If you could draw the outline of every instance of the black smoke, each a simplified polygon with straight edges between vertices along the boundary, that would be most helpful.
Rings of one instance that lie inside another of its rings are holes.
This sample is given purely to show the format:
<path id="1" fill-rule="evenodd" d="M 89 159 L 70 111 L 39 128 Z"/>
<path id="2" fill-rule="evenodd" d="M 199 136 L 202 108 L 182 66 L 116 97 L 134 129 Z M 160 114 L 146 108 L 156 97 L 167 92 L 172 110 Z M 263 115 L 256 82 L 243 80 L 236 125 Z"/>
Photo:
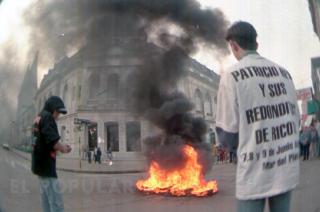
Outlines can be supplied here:
<path id="1" fill-rule="evenodd" d="M 210 167 L 210 150 L 203 141 L 208 128 L 203 118 L 194 117 L 191 112 L 194 106 L 177 88 L 177 84 L 185 74 L 189 57 L 196 52 L 198 44 L 204 44 L 217 50 L 222 54 L 227 53 L 226 43 L 224 37 L 228 22 L 222 12 L 217 9 L 203 9 L 196 0 L 67 0 L 51 0 L 45 1 L 41 0 L 32 5 L 25 15 L 26 22 L 32 29 L 30 41 L 35 48 L 41 48 L 46 54 L 42 55 L 43 62 L 51 62 L 63 57 L 74 48 L 79 48 L 85 44 L 106 42 L 112 37 L 121 37 L 121 34 L 114 34 L 112 28 L 118 17 L 127 17 L 129 27 L 134 19 L 138 28 L 148 34 L 154 32 L 158 24 L 167 23 L 180 29 L 180 33 L 171 33 L 169 29 L 160 30 L 156 32 L 156 38 L 154 42 L 162 48 L 163 52 L 158 55 L 143 56 L 141 68 L 132 74 L 131 88 L 127 100 L 128 107 L 132 113 L 148 120 L 157 127 L 162 130 L 162 134 L 145 139 L 148 159 L 158 161 L 160 165 L 166 168 L 171 168 L 183 165 L 184 158 L 180 151 L 184 144 L 188 143 L 198 148 L 200 153 L 199 158 L 206 167 Z"/>
<path id="2" fill-rule="evenodd" d="M 224 38 L 226 27 L 228 23 L 222 12 L 217 9 L 202 9 L 200 4 L 195 0 L 94 0 L 38 0 L 27 9 L 24 15 L 24 19 L 27 26 L 31 29 L 30 40 L 32 53 L 41 50 L 41 57 L 42 63 L 50 64 L 62 58 L 71 51 L 74 52 L 91 40 L 96 40 L 101 38 L 105 40 L 110 36 L 118 36 L 112 34 L 112 27 L 116 21 L 113 15 L 115 13 L 120 16 L 128 16 L 128 26 L 130 26 L 132 17 L 142 20 L 142 30 L 146 30 L 156 22 L 164 19 L 183 28 L 185 34 L 179 38 L 180 43 L 183 47 L 187 54 L 193 53 L 195 41 L 200 42 L 205 42 L 207 46 L 214 45 L 215 49 L 222 50 L 223 54 L 227 52 L 226 45 Z M 165 31 L 158 36 L 164 43 L 167 37 Z"/>

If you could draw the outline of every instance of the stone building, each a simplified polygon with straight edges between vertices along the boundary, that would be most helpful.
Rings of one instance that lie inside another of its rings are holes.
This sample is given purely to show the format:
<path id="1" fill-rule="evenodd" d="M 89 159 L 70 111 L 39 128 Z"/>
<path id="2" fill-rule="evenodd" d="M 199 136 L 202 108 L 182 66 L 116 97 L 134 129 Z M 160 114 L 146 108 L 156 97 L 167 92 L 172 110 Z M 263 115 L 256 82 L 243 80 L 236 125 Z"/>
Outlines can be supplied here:
<path id="1" fill-rule="evenodd" d="M 313 57 L 315 58 L 311 58 L 311 75 L 313 86 L 315 98 L 318 100 L 320 100 L 320 57 Z"/>
<path id="2" fill-rule="evenodd" d="M 320 39 L 320 0 L 309 0 L 309 6 L 312 20 L 314 31 Z"/>
<path id="3" fill-rule="evenodd" d="M 130 88 L 130 74 L 141 66 L 142 58 L 160 54 L 163 50 L 154 44 L 147 41 L 147 36 L 136 25 L 134 21 L 128 24 L 128 20 L 117 19 L 113 26 L 109 27 L 108 37 L 98 35 L 93 42 L 88 41 L 79 51 L 70 57 L 66 57 L 54 65 L 44 77 L 35 95 L 34 102 L 37 112 L 41 110 L 46 99 L 52 95 L 57 95 L 62 97 L 69 112 L 58 120 L 58 125 L 61 136 L 61 141 L 70 144 L 73 150 L 67 157 L 78 157 L 85 150 L 99 146 L 105 154 L 107 149 L 111 149 L 115 158 L 119 160 L 136 159 L 142 158 L 143 144 L 140 139 L 153 132 L 154 128 L 146 121 L 132 116 L 128 111 L 123 97 Z M 195 106 L 194 114 L 205 118 L 210 128 L 214 130 L 214 124 L 216 99 L 219 80 L 219 76 L 190 57 L 187 62 L 186 74 L 176 87 L 194 102 Z M 82 119 L 84 124 L 75 124 L 75 119 Z"/>

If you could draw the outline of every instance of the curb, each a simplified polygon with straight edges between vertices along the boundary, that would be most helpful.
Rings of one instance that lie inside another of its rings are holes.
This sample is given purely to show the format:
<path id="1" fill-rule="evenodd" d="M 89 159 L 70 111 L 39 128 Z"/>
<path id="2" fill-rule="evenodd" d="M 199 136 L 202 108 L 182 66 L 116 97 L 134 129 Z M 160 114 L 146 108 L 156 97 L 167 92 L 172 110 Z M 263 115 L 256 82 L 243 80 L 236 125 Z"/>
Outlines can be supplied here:
<path id="1" fill-rule="evenodd" d="M 57 170 L 60 171 L 72 173 L 92 174 L 126 174 L 143 173 L 147 171 L 145 170 L 129 170 L 111 171 L 95 171 L 83 170 L 73 169 L 61 168 L 57 167 Z M 10 150 L 10 152 L 11 152 L 19 157 L 24 159 L 30 162 L 30 159 L 27 157 L 21 154 L 15 150 Z"/>

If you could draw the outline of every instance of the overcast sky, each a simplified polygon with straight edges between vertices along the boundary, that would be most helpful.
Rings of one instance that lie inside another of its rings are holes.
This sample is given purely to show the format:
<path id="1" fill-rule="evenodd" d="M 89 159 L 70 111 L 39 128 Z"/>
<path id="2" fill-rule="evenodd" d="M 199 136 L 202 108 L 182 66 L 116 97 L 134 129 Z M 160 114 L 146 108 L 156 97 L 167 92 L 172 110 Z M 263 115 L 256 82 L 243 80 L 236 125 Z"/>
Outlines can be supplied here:
<path id="1" fill-rule="evenodd" d="M 250 21 L 256 28 L 258 32 L 259 52 L 264 56 L 278 63 L 288 69 L 292 74 L 297 88 L 311 86 L 311 71 L 310 58 L 316 56 L 320 56 L 320 42 L 313 31 L 310 13 L 307 0 L 212 0 L 199 0 L 204 7 L 220 8 L 231 22 L 238 20 Z M 33 0 L 5 0 L 0 7 L 0 26 L 1 30 L 0 37 L 0 45 L 9 41 L 21 47 L 17 55 L 26 55 L 26 48 L 22 48 L 28 45 L 28 38 L 27 36 L 28 30 L 23 27 L 23 22 L 21 16 L 23 11 Z M 208 51 L 200 51 L 195 57 L 201 62 L 218 73 L 222 70 L 221 63 L 216 62 L 215 55 Z M 231 56 L 223 60 L 223 69 L 236 62 Z M 41 70 L 40 78 L 48 70 Z M 5 56 L 5 52 L 1 51 L 0 56 Z M 26 63 L 30 61 L 21 61 Z M 25 59 L 21 56 L 21 60 Z"/>
<path id="2" fill-rule="evenodd" d="M 320 43 L 318 38 L 314 33 L 308 4 L 308 0 L 218 0 L 198 0 L 206 7 L 218 7 L 223 11 L 228 19 L 232 22 L 239 20 L 247 21 L 253 24 L 257 30 L 258 34 L 259 50 L 260 54 L 280 64 L 289 70 L 293 77 L 297 88 L 307 87 L 312 85 L 311 80 L 311 67 L 310 58 L 316 56 L 320 56 Z M 204 63 L 209 67 L 213 69 L 217 67 L 216 63 L 208 53 L 203 52 L 197 55 L 197 59 Z M 225 66 L 228 66 L 236 61 L 228 59 Z"/>

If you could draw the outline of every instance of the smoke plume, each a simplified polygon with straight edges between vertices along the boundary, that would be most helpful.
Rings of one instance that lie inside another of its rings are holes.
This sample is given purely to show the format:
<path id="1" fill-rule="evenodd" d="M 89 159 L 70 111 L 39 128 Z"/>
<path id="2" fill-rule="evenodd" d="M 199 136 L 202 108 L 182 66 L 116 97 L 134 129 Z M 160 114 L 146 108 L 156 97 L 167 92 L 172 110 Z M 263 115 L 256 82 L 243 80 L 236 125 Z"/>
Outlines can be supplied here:
<path id="1" fill-rule="evenodd" d="M 185 74 L 189 56 L 195 53 L 199 44 L 204 44 L 223 54 L 228 53 L 224 36 L 228 22 L 222 12 L 216 9 L 203 9 L 196 0 L 67 0 L 48 0 L 46 1 L 37 1 L 31 5 L 24 15 L 25 22 L 31 30 L 30 35 L 31 51 L 40 50 L 41 59 L 40 64 L 50 64 L 88 44 L 99 45 L 101 41 L 106 42 L 112 37 L 121 37 L 121 34 L 114 34 L 112 28 L 116 27 L 114 16 L 128 17 L 128 23 L 135 21 L 137 26 L 149 36 L 155 34 L 152 41 L 162 48 L 163 52 L 157 56 L 144 57 L 141 68 L 133 73 L 129 98 L 127 98 L 128 106 L 133 114 L 145 118 L 162 130 L 162 135 L 150 137 L 145 140 L 147 149 L 146 154 L 149 160 L 157 160 L 161 166 L 169 168 L 180 166 L 184 161 L 181 154 L 181 148 L 183 144 L 188 143 L 199 149 L 199 158 L 206 167 L 210 167 L 210 156 L 209 148 L 203 143 L 203 138 L 207 130 L 205 120 L 192 115 L 193 104 L 177 89 L 177 83 Z M 159 24 L 167 24 L 171 27 L 159 30 Z M 170 32 L 173 27 L 179 30 L 178 34 Z"/>
<path id="2" fill-rule="evenodd" d="M 20 83 L 23 77 L 21 69 L 24 68 L 22 64 L 17 62 L 19 58 L 16 53 L 18 48 L 14 44 L 13 42 L 9 42 L 1 46 L 2 50 L 0 54 L 0 106 L 1 104 L 0 111 L 0 133 L 1 139 L 0 143 L 9 143 L 12 135 L 12 128 L 14 123 L 15 117 L 16 102 L 19 91 L 17 88 L 20 87 Z"/>

